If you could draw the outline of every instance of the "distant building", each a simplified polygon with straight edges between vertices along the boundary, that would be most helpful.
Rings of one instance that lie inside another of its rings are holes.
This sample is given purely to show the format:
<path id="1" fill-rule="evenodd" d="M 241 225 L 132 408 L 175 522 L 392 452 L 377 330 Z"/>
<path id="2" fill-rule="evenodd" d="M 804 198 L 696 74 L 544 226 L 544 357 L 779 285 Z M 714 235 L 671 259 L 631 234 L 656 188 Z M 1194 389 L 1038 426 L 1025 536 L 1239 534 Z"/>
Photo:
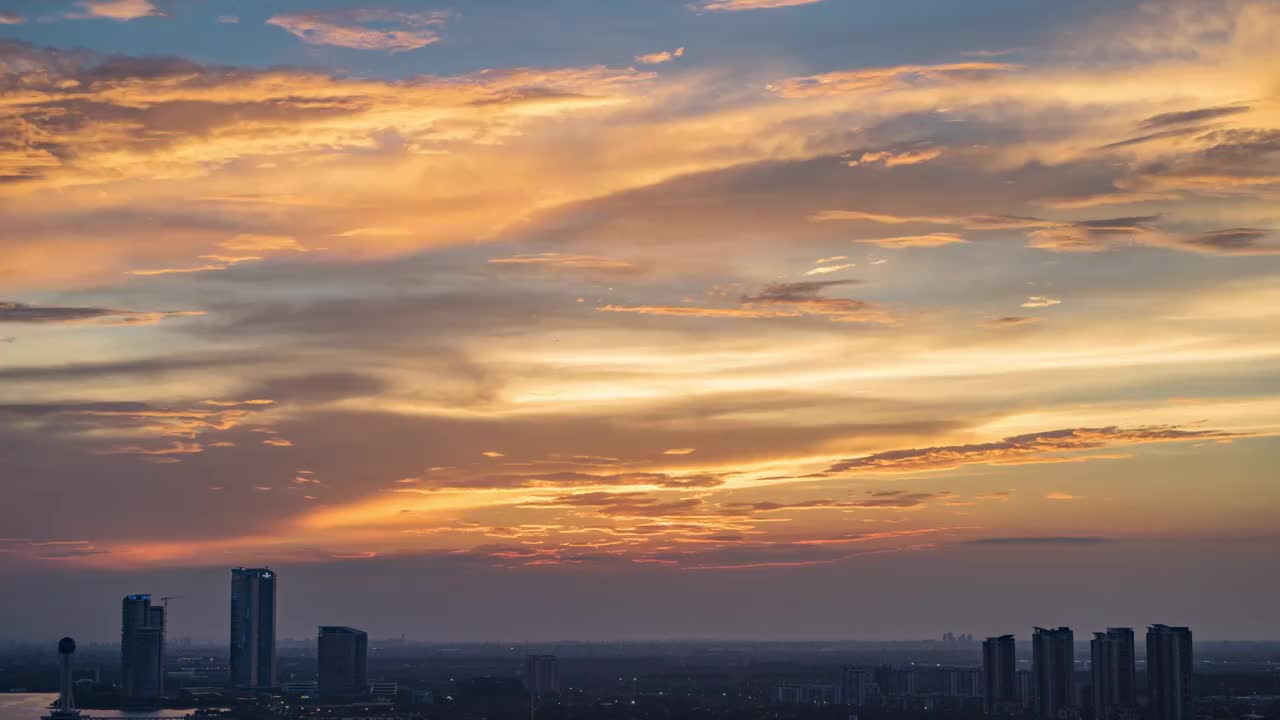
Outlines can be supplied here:
<path id="1" fill-rule="evenodd" d="M 855 707 L 863 707 L 869 704 L 870 698 L 878 694 L 875 684 L 874 675 L 870 668 L 851 666 L 844 666 L 842 670 L 841 693 L 841 701 L 845 704 Z"/>
<path id="2" fill-rule="evenodd" d="M 368 689 L 367 668 L 368 637 L 365 632 L 345 626 L 320 626 L 318 630 L 317 648 L 318 690 L 322 696 L 346 696 L 362 694 Z"/>
<path id="3" fill-rule="evenodd" d="M 1091 657 L 1091 686 L 1094 720 L 1117 720 L 1134 717 L 1137 706 L 1135 646 L 1134 633 L 1131 628 L 1109 628 L 1104 632 L 1096 632 L 1090 645 Z"/>
<path id="4" fill-rule="evenodd" d="M 974 668 L 943 668 L 940 672 L 941 688 L 942 694 L 947 697 L 958 698 L 974 698 L 983 696 L 983 689 L 980 670 Z"/>
<path id="5" fill-rule="evenodd" d="M 1017 702 L 1017 689 L 1015 684 L 1016 662 L 1016 650 L 1015 635 L 1004 635 L 988 638 L 983 643 L 983 688 L 984 710 L 988 715 L 1003 714 L 1011 714 Z"/>
<path id="6" fill-rule="evenodd" d="M 841 687 L 833 684 L 813 684 L 811 685 L 787 685 L 775 687 L 773 696 L 775 703 L 790 705 L 831 705 L 840 704 L 841 698 Z"/>
<path id="7" fill-rule="evenodd" d="M 1035 706 L 1036 696 L 1035 676 L 1032 670 L 1018 670 L 1015 674 L 1015 682 L 1017 707 L 1020 712 L 1030 711 Z"/>
<path id="8" fill-rule="evenodd" d="M 267 689 L 275 686 L 276 670 L 275 628 L 276 624 L 276 572 L 265 568 L 234 568 L 232 572 L 230 633 L 230 686 L 244 689 Z"/>
<path id="9" fill-rule="evenodd" d="M 917 678 L 915 669 L 911 667 L 882 666 L 876 669 L 875 676 L 881 695 L 889 697 L 911 697 L 917 695 Z"/>
<path id="10" fill-rule="evenodd" d="M 1146 636 L 1146 659 L 1149 694 L 1149 707 L 1151 720 L 1193 720 L 1191 677 L 1193 669 L 1192 634 L 1188 627 L 1172 627 L 1158 624 L 1149 627 Z"/>
<path id="11" fill-rule="evenodd" d="M 122 602 L 121 650 L 121 696 L 132 699 L 155 699 L 162 695 L 165 689 L 165 609 L 161 606 L 151 606 L 151 595 L 145 594 L 127 595 Z"/>
<path id="12" fill-rule="evenodd" d="M 1076 695 L 1074 677 L 1074 638 L 1072 630 L 1066 626 L 1055 629 L 1035 628 L 1033 634 L 1033 668 L 1036 690 L 1036 713 L 1041 717 L 1055 720 L 1072 717 L 1076 714 Z"/>
<path id="13" fill-rule="evenodd" d="M 318 683 L 315 681 L 289 681 L 281 684 L 280 690 L 283 695 L 289 696 L 312 697 L 318 695 Z"/>
<path id="14" fill-rule="evenodd" d="M 560 693 L 560 679 L 558 658 L 553 655 L 527 655 L 526 662 L 525 686 L 533 698 L 539 699 Z"/>

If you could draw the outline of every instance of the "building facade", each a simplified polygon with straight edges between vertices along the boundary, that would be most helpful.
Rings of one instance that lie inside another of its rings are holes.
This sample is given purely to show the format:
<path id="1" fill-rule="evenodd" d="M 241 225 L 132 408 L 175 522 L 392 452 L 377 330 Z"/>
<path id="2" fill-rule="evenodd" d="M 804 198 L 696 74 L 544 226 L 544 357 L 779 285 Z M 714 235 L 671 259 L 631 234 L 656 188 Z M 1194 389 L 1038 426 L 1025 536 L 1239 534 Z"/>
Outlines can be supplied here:
<path id="1" fill-rule="evenodd" d="M 1074 671 L 1074 638 L 1072 630 L 1066 626 L 1055 629 L 1035 628 L 1033 632 L 1033 669 L 1036 691 L 1036 713 L 1041 717 L 1055 720 L 1074 717 L 1077 713 Z"/>
<path id="2" fill-rule="evenodd" d="M 984 710 L 988 715 L 1003 714 L 1014 714 L 1017 703 L 1017 689 L 1015 684 L 1016 670 L 1016 650 L 1015 635 L 1004 635 L 987 638 L 983 643 L 983 690 Z"/>
<path id="3" fill-rule="evenodd" d="M 163 695 L 165 688 L 165 608 L 151 605 L 151 596 L 147 594 L 127 595 L 122 602 L 121 648 L 121 696 L 132 699 L 154 699 Z"/>
<path id="4" fill-rule="evenodd" d="M 1137 705 L 1135 643 L 1133 630 L 1129 628 L 1109 628 L 1104 632 L 1096 632 L 1090 644 L 1091 666 L 1091 697 L 1095 720 L 1121 720 L 1135 716 Z"/>
<path id="5" fill-rule="evenodd" d="M 526 687 L 533 698 L 539 699 L 560 693 L 560 679 L 558 659 L 555 655 L 529 655 L 526 659 L 526 672 L 525 677 Z"/>
<path id="6" fill-rule="evenodd" d="M 242 689 L 266 689 L 276 685 L 276 650 L 275 643 L 277 574 L 273 571 L 265 568 L 234 568 L 232 572 L 230 637 L 230 686 Z"/>
<path id="7" fill-rule="evenodd" d="M 982 675 L 981 671 L 975 668 L 943 668 L 940 672 L 941 691 L 944 696 L 954 698 L 976 698 L 983 696 L 983 689 L 981 679 Z"/>
<path id="8" fill-rule="evenodd" d="M 318 628 L 317 651 L 317 680 L 319 693 L 323 696 L 350 696 L 364 693 L 368 689 L 367 666 L 368 637 L 365 632 L 345 626 L 322 626 Z"/>
<path id="9" fill-rule="evenodd" d="M 1146 636 L 1146 658 L 1149 694 L 1149 707 L 1151 720 L 1193 720 L 1191 677 L 1193 668 L 1192 633 L 1188 627 L 1174 627 L 1158 624 L 1149 627 Z"/>
<path id="10" fill-rule="evenodd" d="M 917 677 L 915 669 L 910 667 L 881 666 L 875 670 L 875 678 L 881 695 L 888 697 L 913 697 L 917 695 Z"/>
<path id="11" fill-rule="evenodd" d="M 875 683 L 873 672 L 869 668 L 853 666 L 846 666 L 842 668 L 841 685 L 841 699 L 843 703 L 855 707 L 863 707 L 869 704 L 872 697 L 878 694 Z"/>

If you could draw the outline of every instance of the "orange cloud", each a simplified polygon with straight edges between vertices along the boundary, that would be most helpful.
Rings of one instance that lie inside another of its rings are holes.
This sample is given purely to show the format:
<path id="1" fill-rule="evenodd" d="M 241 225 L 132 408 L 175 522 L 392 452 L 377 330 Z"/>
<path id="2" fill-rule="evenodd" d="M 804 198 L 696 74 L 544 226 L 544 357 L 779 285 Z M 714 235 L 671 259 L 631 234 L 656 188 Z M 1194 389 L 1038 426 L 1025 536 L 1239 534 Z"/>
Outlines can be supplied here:
<path id="1" fill-rule="evenodd" d="M 962 236 L 954 233 L 931 233 L 924 235 L 900 236 L 869 239 L 859 239 L 854 242 L 865 244 L 871 244 L 890 249 L 923 248 L 939 247 L 952 244 L 959 244 L 967 242 Z"/>
<path id="2" fill-rule="evenodd" d="M 108 19 L 120 21 L 127 21 L 145 17 L 165 16 L 150 0 L 79 0 L 75 3 L 79 10 L 68 13 L 64 16 L 69 19 Z"/>
<path id="3" fill-rule="evenodd" d="M 654 53 L 638 55 L 634 59 L 637 63 L 644 64 L 660 64 L 670 62 L 677 58 L 682 57 L 685 53 L 685 48 L 681 47 L 671 51 L 663 51 Z"/>

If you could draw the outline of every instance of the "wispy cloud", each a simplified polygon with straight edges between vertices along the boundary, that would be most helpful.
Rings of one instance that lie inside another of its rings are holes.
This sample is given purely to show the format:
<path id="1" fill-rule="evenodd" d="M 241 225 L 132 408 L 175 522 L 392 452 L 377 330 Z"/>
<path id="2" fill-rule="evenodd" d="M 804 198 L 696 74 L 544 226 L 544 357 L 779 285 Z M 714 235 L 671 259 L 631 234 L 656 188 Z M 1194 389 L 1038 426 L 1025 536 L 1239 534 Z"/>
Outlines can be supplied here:
<path id="1" fill-rule="evenodd" d="M 567 254 L 548 252 L 549 253 L 526 254 L 490 259 L 489 264 L 502 265 L 531 266 L 621 272 L 638 270 L 634 264 L 623 259 L 581 254 Z"/>
<path id="2" fill-rule="evenodd" d="M 817 4 L 824 0 L 708 0 L 693 6 L 696 10 L 711 12 L 730 12 L 772 9 Z"/>
<path id="3" fill-rule="evenodd" d="M 1045 462 L 1052 463 L 1065 462 L 1061 454 L 1118 446 L 1152 443 L 1226 439 L 1234 437 L 1234 433 L 1212 430 L 1191 430 L 1173 426 L 1148 426 L 1130 428 L 1114 427 L 1066 429 L 1008 437 L 996 442 L 889 451 L 833 463 L 820 477 L 860 472 L 912 472 L 950 469 L 971 464 L 1023 464 Z M 1079 456 L 1086 460 L 1091 456 Z"/>
<path id="4" fill-rule="evenodd" d="M 685 47 L 679 47 L 674 50 L 668 51 L 662 51 L 653 53 L 638 55 L 634 58 L 635 62 L 649 65 L 667 63 L 684 56 L 685 52 Z"/>
<path id="5" fill-rule="evenodd" d="M 1111 538 L 1099 536 L 1011 536 L 1009 537 L 997 537 L 979 538 L 967 541 L 969 544 L 986 545 L 1044 545 L 1048 546 L 1057 545 L 1089 545 L 1112 542 Z"/>
<path id="6" fill-rule="evenodd" d="M 204 315 L 204 311 L 136 311 L 97 307 L 39 306 L 13 302 L 0 302 L 0 323 L 63 324 L 87 322 L 99 322 L 110 325 L 138 325 L 151 324 L 167 318 L 199 316 Z"/>
<path id="7" fill-rule="evenodd" d="M 275 15 L 267 20 L 267 24 L 279 26 L 309 44 L 328 45 L 360 50 L 381 50 L 395 53 L 418 49 L 441 40 L 440 32 L 450 19 L 450 13 L 444 11 L 414 12 L 375 8 L 353 8 L 303 13 Z"/>
<path id="8" fill-rule="evenodd" d="M 1020 66 L 1004 63 L 972 61 L 958 63 L 927 65 L 907 65 L 839 71 L 807 76 L 788 78 L 770 85 L 770 89 L 784 97 L 791 98 L 804 98 L 831 95 L 846 95 L 887 90 L 912 84 L 927 83 L 943 83 L 953 80 L 974 80 L 1017 70 Z"/>
<path id="9" fill-rule="evenodd" d="M 967 242 L 961 235 L 954 233 L 930 233 L 922 235 L 897 236 L 880 238 L 861 239 L 854 241 L 863 244 L 871 244 L 890 249 L 925 248 L 939 247 L 954 244 L 961 244 Z"/>
<path id="10" fill-rule="evenodd" d="M 1032 296 L 1022 303 L 1022 307 L 1027 308 L 1045 308 L 1061 304 L 1061 300 L 1045 296 Z"/>

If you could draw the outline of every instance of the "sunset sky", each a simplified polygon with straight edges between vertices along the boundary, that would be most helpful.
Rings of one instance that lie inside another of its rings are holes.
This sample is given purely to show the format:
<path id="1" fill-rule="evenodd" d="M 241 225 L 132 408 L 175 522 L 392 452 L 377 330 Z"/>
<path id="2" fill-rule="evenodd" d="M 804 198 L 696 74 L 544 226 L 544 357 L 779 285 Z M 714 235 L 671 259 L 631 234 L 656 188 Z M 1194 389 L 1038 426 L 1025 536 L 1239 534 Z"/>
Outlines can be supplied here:
<path id="1" fill-rule="evenodd" d="M 1200 638 L 1276 638 L 1280 502 L 1280 3 L 1273 0 L 383 0 L 0 0 L 0 607 L 12 638 L 113 637 L 121 593 L 181 594 L 170 635 L 224 639 L 229 566 L 266 564 L 281 570 L 281 634 L 305 637 L 320 623 L 426 640 L 683 637 L 877 638 L 1028 632 L 1030 625 L 1192 624 Z"/>

